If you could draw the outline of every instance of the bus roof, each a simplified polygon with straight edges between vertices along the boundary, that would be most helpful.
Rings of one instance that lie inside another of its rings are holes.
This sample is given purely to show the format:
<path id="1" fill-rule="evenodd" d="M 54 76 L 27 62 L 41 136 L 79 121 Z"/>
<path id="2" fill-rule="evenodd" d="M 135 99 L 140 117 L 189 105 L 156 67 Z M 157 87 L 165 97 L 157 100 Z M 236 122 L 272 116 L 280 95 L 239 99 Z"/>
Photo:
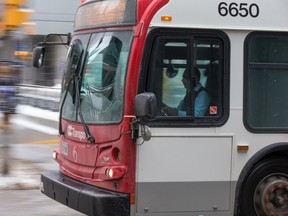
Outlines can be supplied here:
<path id="1" fill-rule="evenodd" d="M 151 27 L 169 27 L 200 28 L 223 29 L 248 30 L 259 30 L 282 31 L 288 31 L 288 0 L 256 0 L 252 1 L 248 0 L 236 1 L 222 1 L 208 0 L 170 0 L 167 5 L 166 5 L 156 13 L 150 24 Z M 170 19 L 165 20 L 164 16 L 170 16 Z"/>

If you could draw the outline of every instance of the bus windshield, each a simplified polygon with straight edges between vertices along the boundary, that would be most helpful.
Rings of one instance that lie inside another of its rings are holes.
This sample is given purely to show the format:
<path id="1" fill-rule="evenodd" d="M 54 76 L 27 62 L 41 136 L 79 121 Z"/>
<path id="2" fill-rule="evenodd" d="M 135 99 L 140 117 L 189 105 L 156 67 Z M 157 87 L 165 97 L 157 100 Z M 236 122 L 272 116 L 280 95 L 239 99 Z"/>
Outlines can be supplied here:
<path id="1" fill-rule="evenodd" d="M 124 84 L 128 58 L 130 48 L 132 39 L 132 31 L 122 31 L 118 32 L 100 32 L 89 35 L 75 35 L 68 51 L 65 64 L 64 75 L 62 86 L 62 100 L 63 104 L 62 117 L 71 121 L 81 122 L 80 117 L 84 119 L 85 123 L 101 124 L 108 123 L 116 123 L 122 121 L 123 111 L 123 106 Z M 81 99 L 76 100 L 77 96 Z M 79 91 L 78 96 L 75 94 Z"/>

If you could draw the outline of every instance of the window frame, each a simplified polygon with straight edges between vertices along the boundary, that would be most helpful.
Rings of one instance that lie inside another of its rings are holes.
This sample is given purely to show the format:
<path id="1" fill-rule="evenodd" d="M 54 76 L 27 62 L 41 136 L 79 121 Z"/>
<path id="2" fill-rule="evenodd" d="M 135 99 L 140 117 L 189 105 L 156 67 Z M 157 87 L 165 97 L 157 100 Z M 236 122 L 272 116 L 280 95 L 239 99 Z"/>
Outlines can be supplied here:
<path id="1" fill-rule="evenodd" d="M 282 37 L 286 36 L 288 39 L 288 33 L 284 32 L 277 32 L 260 31 L 256 31 L 249 33 L 246 37 L 244 43 L 244 67 L 243 100 L 243 122 L 245 127 L 249 132 L 254 133 L 279 133 L 288 132 L 288 124 L 287 127 L 257 127 L 251 125 L 249 121 L 249 96 L 248 98 L 249 90 L 249 70 L 252 66 L 249 66 L 249 59 L 250 55 L 249 50 L 249 46 L 252 40 L 253 39 L 257 37 L 276 37 L 274 36 Z M 288 62 L 286 63 L 276 63 L 262 62 L 253 67 L 261 67 L 270 68 L 277 69 L 275 68 L 282 69 L 287 68 L 288 71 Z"/>
<path id="2" fill-rule="evenodd" d="M 222 50 L 223 54 L 221 57 L 220 55 L 222 70 L 223 68 L 221 84 L 222 82 L 222 93 L 221 98 L 222 104 L 221 111 L 221 115 L 215 116 L 195 117 L 168 116 L 170 117 L 157 116 L 156 119 L 148 121 L 147 124 L 150 126 L 161 126 L 165 127 L 169 126 L 184 127 L 219 127 L 223 125 L 228 121 L 230 107 L 229 109 L 230 83 L 230 41 L 228 35 L 222 31 L 218 30 L 185 29 L 178 29 L 158 28 L 150 31 L 147 37 L 146 45 L 144 49 L 143 59 L 140 74 L 138 90 L 138 94 L 145 92 L 149 92 L 149 87 L 151 90 L 151 86 L 153 81 L 153 76 L 149 75 L 152 72 L 149 72 L 150 68 L 153 67 L 154 60 L 152 62 L 153 56 L 156 54 L 151 51 L 152 49 L 153 51 L 156 40 L 156 38 L 161 37 L 185 39 L 189 39 L 191 41 L 195 41 L 200 38 L 201 39 L 214 39 L 221 40 L 223 44 Z M 189 54 L 194 59 L 193 54 Z"/>

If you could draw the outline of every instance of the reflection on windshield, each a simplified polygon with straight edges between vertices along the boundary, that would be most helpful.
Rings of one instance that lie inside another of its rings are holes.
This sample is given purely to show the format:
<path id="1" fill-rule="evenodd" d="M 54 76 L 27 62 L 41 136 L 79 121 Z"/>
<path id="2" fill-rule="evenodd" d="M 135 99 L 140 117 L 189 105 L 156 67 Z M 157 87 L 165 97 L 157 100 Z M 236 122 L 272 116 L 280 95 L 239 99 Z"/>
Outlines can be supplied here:
<path id="1" fill-rule="evenodd" d="M 83 54 L 84 48 L 82 43 L 81 40 L 77 39 L 75 39 L 71 44 L 68 50 L 67 56 L 66 59 L 66 67 L 64 72 L 64 76 L 62 88 L 62 91 L 67 89 L 69 84 L 72 80 L 71 80 L 73 76 L 78 76 L 79 74 L 80 68 L 81 62 L 80 64 L 81 58 L 81 57 Z M 70 87 L 69 91 L 72 91 L 73 89 L 74 88 Z"/>
<path id="2" fill-rule="evenodd" d="M 131 32 L 108 32 L 104 33 L 98 33 L 92 35 L 86 51 L 85 62 L 83 69 L 80 74 L 81 84 L 80 95 L 81 93 L 81 110 L 86 123 L 109 123 L 121 121 L 123 113 L 123 100 L 124 82 L 129 50 L 131 42 Z M 73 121 L 79 121 L 76 113 L 76 109 L 73 103 L 73 94 L 69 94 L 64 104 L 63 111 L 63 117 Z M 72 65 L 69 65 L 69 58 L 73 63 L 73 56 L 68 54 L 68 59 L 66 65 L 70 72 L 74 69 Z M 63 84 L 63 89 L 69 78 L 68 73 L 66 71 Z M 78 37 L 85 45 L 85 34 Z"/>

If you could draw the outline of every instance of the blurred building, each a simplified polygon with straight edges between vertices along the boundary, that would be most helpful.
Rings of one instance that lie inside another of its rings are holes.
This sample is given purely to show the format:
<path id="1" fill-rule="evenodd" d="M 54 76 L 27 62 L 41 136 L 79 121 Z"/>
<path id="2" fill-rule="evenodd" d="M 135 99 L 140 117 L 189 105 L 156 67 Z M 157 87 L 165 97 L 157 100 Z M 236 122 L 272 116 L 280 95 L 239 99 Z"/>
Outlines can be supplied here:
<path id="1" fill-rule="evenodd" d="M 65 34 L 73 31 L 73 26 L 74 18 L 77 8 L 80 4 L 80 0 L 26 0 L 24 4 L 21 7 L 32 9 L 33 13 L 29 17 L 24 24 L 14 30 L 10 31 L 0 39 L 0 61 L 14 61 L 19 63 L 23 66 L 20 75 L 20 85 L 32 86 L 34 85 L 51 87 L 60 84 L 61 80 L 63 63 L 67 47 L 61 46 L 47 48 L 46 50 L 44 66 L 40 69 L 33 68 L 31 58 L 33 47 L 37 42 L 43 41 L 45 35 L 52 33 L 58 33 Z M 3 3 L 6 0 L 1 0 L 2 2 L 0 10 L 2 17 L 5 9 Z"/>

